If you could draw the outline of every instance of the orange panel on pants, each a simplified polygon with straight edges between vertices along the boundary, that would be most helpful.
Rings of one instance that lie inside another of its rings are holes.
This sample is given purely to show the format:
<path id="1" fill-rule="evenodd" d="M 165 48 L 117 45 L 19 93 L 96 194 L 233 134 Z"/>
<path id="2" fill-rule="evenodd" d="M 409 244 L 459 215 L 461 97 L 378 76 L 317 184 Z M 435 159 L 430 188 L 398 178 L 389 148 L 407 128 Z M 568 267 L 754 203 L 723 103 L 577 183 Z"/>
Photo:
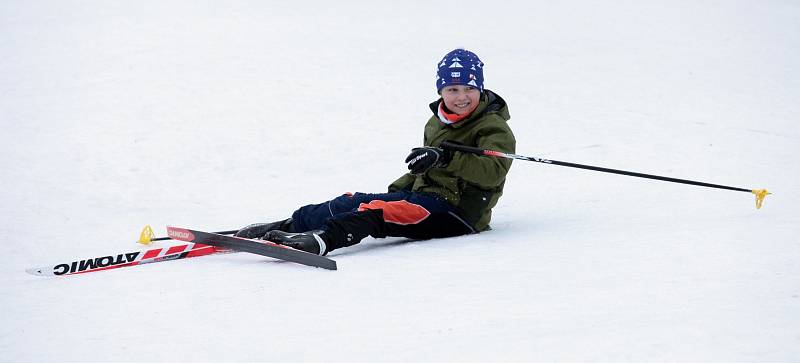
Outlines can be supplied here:
<path id="1" fill-rule="evenodd" d="M 359 213 L 366 210 L 377 210 L 379 209 L 383 211 L 383 218 L 385 222 L 402 225 L 408 225 L 417 224 L 429 217 L 431 213 L 423 207 L 417 204 L 411 203 L 405 200 L 393 201 L 373 200 L 368 203 L 361 203 L 358 208 Z"/>

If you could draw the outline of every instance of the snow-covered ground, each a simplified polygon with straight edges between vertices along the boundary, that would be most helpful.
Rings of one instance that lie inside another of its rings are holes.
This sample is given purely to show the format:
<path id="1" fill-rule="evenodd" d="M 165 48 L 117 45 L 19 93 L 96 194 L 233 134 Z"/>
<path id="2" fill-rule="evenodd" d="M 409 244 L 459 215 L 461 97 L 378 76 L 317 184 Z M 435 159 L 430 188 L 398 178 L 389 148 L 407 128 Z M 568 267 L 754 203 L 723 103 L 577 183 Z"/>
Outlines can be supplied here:
<path id="1" fill-rule="evenodd" d="M 293 2 L 209 1 L 10 1 L 0 2 L 0 240 L 4 249 L 0 275 L 0 362 L 142 361 L 597 361 L 800 362 L 800 174 L 800 5 L 795 1 L 585 1 L 447 2 L 297 1 Z M 436 61 L 456 46 L 475 50 L 486 64 L 486 85 L 509 101 L 519 154 L 772 191 L 761 211 L 754 208 L 753 195 L 516 161 L 495 214 L 491 233 L 433 241 L 373 240 L 331 254 L 340 266 L 335 273 L 238 252 L 65 278 L 44 278 L 25 274 L 25 268 L 137 249 L 138 230 L 151 223 L 162 236 L 166 224 L 218 231 L 285 217 L 298 206 L 327 199 L 347 191 L 381 191 L 406 170 L 403 160 L 410 148 L 419 144 L 433 98 Z"/>

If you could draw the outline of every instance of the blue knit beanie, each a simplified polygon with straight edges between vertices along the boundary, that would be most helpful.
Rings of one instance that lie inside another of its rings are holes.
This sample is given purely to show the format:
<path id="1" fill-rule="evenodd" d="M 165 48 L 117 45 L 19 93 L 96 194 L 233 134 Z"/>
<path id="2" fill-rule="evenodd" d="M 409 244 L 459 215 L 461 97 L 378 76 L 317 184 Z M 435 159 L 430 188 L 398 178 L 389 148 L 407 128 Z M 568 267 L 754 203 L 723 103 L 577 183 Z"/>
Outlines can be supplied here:
<path id="1" fill-rule="evenodd" d="M 464 49 L 455 49 L 445 55 L 438 65 L 437 78 L 436 77 L 437 88 L 437 92 L 441 93 L 442 88 L 453 85 L 462 85 L 471 86 L 476 88 L 483 92 L 484 89 L 483 64 L 475 53 L 469 51 Z"/>

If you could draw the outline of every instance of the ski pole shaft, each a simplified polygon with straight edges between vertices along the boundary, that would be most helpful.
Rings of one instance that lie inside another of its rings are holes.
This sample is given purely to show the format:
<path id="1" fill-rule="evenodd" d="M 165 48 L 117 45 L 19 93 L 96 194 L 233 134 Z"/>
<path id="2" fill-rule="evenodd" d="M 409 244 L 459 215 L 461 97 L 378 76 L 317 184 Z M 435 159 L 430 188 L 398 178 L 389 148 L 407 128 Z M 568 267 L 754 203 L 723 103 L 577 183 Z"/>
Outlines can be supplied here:
<path id="1" fill-rule="evenodd" d="M 484 149 L 452 143 L 453 142 L 443 141 L 440 146 L 445 149 L 481 155 L 538 162 L 542 163 L 596 171 L 638 177 L 692 185 L 722 189 L 752 193 L 756 195 L 756 207 L 760 208 L 766 195 L 771 194 L 765 189 L 750 189 L 696 181 L 641 173 L 595 166 L 559 161 L 536 157 L 525 156 Z"/>

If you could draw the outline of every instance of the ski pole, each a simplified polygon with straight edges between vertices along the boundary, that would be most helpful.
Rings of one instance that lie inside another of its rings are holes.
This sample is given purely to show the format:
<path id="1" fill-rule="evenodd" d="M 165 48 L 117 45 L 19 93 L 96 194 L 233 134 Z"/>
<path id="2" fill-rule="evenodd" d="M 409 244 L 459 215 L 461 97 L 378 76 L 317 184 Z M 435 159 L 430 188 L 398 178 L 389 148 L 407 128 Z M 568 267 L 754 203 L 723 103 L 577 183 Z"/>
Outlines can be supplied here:
<path id="1" fill-rule="evenodd" d="M 136 242 L 146 245 L 150 245 L 154 241 L 170 240 L 174 238 L 168 237 L 155 237 L 153 230 L 150 225 L 146 225 L 143 229 L 140 235 L 140 239 Z M 237 233 L 240 230 L 229 230 L 231 231 L 226 231 L 212 232 L 212 233 L 224 235 L 229 235 Z"/>
<path id="2" fill-rule="evenodd" d="M 440 146 L 444 149 L 453 150 L 462 152 L 495 157 L 531 161 L 554 165 L 585 169 L 602 172 L 652 179 L 685 184 L 729 190 L 753 193 L 756 199 L 756 208 L 760 209 L 766 196 L 770 194 L 766 189 L 749 189 L 708 183 L 690 180 L 633 172 L 581 164 L 559 161 L 535 157 L 524 156 L 483 149 L 454 143 L 447 141 L 443 141 Z"/>

